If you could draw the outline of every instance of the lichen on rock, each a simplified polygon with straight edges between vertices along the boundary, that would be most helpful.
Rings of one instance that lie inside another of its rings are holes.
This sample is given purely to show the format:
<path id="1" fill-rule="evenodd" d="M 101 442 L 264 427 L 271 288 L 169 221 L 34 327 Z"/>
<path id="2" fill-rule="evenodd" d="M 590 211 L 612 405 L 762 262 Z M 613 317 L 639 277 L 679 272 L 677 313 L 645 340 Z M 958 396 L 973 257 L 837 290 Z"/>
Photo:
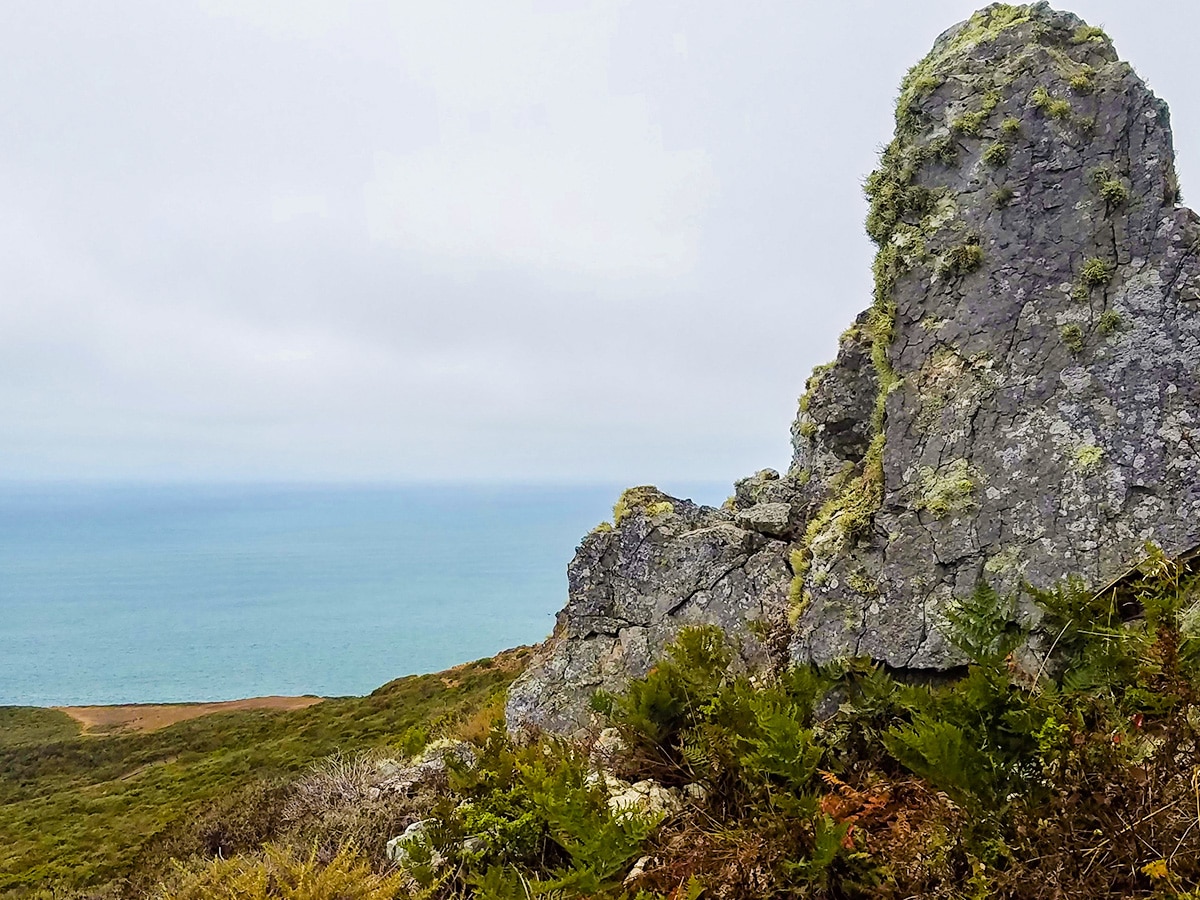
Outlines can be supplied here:
<path id="1" fill-rule="evenodd" d="M 870 205 L 865 229 L 876 245 L 873 298 L 839 342 L 836 359 L 810 377 L 792 430 L 793 460 L 785 476 L 766 470 L 741 482 L 722 510 L 706 509 L 641 487 L 618 504 L 614 529 L 587 537 L 569 571 L 572 593 L 540 661 L 512 688 L 509 721 L 570 729 L 585 719 L 586 694 L 641 674 L 681 623 L 719 623 L 741 641 L 746 665 L 763 657 L 747 622 L 765 619 L 799 662 L 863 656 L 899 669 L 940 669 L 962 662 L 940 630 L 945 607 L 986 579 L 1004 596 L 1024 582 L 1048 588 L 1070 572 L 1102 584 L 1137 559 L 1147 539 L 1176 555 L 1200 543 L 1200 382 L 1190 375 L 1200 362 L 1200 218 L 1180 205 L 1168 112 L 1097 28 L 1041 3 L 1023 6 L 993 4 L 941 35 L 901 84 L 894 135 L 865 186 Z"/>

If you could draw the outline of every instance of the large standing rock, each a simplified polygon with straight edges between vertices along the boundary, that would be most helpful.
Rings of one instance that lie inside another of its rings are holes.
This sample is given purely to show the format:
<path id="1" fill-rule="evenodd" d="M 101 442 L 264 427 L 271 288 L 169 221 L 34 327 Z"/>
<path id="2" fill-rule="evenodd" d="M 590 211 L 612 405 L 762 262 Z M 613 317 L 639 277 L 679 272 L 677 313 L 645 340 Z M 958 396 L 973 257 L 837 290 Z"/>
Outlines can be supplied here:
<path id="1" fill-rule="evenodd" d="M 868 228 L 879 244 L 873 356 L 887 370 L 875 453 L 810 523 L 802 547 L 802 609 L 793 651 L 800 660 L 864 654 L 897 667 L 943 667 L 956 661 L 937 626 L 945 605 L 985 579 L 1005 591 L 1023 580 L 1046 587 L 1072 572 L 1099 584 L 1128 565 L 1150 538 L 1176 553 L 1200 541 L 1200 385 L 1194 373 L 1200 360 L 1200 230 L 1195 214 L 1179 206 L 1167 108 L 1116 55 L 1107 37 L 1076 18 L 1040 5 L 1019 8 L 992 6 L 943 35 L 902 86 L 896 137 L 867 187 L 873 203 Z M 828 477 L 819 453 L 797 440 L 793 476 Z M 822 398 L 814 391 L 799 421 L 821 416 Z"/>
<path id="2" fill-rule="evenodd" d="M 638 489 L 615 529 L 586 539 L 570 569 L 570 599 L 540 660 L 511 690 L 509 722 L 570 730 L 583 722 L 587 694 L 640 676 L 681 624 L 707 621 L 727 627 L 743 642 L 745 661 L 757 658 L 744 623 L 759 616 L 776 623 L 790 571 L 792 630 L 780 624 L 774 634 L 799 662 L 863 655 L 896 668 L 942 669 L 961 663 L 939 629 L 947 605 L 985 580 L 1005 593 L 1025 581 L 1044 588 L 1073 573 L 1100 585 L 1138 559 L 1147 539 L 1176 554 L 1200 544 L 1200 222 L 1179 200 L 1167 108 L 1121 60 L 1102 31 L 1043 3 L 1021 7 L 993 5 L 942 35 L 901 86 L 895 137 L 866 185 L 871 204 L 866 230 L 878 245 L 873 304 L 842 337 L 836 361 L 814 372 L 793 426 L 793 465 L 783 478 L 768 470 L 738 483 L 726 510 L 705 509 Z"/>

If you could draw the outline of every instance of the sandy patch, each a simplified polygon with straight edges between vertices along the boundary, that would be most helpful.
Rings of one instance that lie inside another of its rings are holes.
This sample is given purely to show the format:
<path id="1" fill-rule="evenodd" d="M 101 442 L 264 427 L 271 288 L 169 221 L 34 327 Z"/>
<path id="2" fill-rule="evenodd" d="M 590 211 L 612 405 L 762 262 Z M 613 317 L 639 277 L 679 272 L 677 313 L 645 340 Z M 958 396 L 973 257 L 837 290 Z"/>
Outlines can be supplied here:
<path id="1" fill-rule="evenodd" d="M 134 704 L 110 706 L 87 706 L 55 707 L 80 723 L 84 733 L 110 733 L 120 731 L 152 731 L 183 721 L 214 713 L 247 710 L 274 710 L 285 711 L 302 709 L 321 702 L 323 698 L 312 696 L 289 697 L 279 696 L 268 696 L 221 702 L 180 704 Z"/>

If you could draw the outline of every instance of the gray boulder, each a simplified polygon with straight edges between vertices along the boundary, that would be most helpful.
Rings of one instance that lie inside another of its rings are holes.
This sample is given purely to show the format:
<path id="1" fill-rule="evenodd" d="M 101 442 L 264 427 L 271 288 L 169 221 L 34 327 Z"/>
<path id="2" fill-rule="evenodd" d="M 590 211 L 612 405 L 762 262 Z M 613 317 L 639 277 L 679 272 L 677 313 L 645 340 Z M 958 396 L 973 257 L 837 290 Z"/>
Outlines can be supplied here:
<path id="1" fill-rule="evenodd" d="M 686 625 L 711 623 L 721 626 L 736 644 L 742 664 L 755 665 L 764 661 L 765 651 L 749 630 L 750 621 L 783 619 L 790 580 L 786 542 L 736 523 L 732 511 L 702 507 L 646 487 L 628 490 L 617 504 L 614 527 L 597 530 L 584 539 L 568 569 L 569 599 L 550 638 L 509 692 L 506 718 L 511 729 L 576 730 L 587 724 L 590 697 L 598 690 L 619 691 L 632 678 L 644 675 L 671 639 Z"/>

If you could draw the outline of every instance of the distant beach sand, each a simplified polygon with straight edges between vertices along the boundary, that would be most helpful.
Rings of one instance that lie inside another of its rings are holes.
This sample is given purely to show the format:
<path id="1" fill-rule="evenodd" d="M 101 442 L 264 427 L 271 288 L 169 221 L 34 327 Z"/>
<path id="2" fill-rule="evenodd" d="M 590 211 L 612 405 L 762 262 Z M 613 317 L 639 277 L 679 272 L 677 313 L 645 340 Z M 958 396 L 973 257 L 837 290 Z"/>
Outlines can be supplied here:
<path id="1" fill-rule="evenodd" d="M 239 700 L 203 703 L 163 704 L 134 704 L 107 706 L 63 706 L 54 708 L 67 714 L 80 723 L 84 734 L 108 734 L 121 731 L 152 731 L 186 720 L 215 713 L 250 710 L 276 710 L 287 711 L 301 709 L 320 703 L 324 698 L 313 696 L 266 696 Z"/>

